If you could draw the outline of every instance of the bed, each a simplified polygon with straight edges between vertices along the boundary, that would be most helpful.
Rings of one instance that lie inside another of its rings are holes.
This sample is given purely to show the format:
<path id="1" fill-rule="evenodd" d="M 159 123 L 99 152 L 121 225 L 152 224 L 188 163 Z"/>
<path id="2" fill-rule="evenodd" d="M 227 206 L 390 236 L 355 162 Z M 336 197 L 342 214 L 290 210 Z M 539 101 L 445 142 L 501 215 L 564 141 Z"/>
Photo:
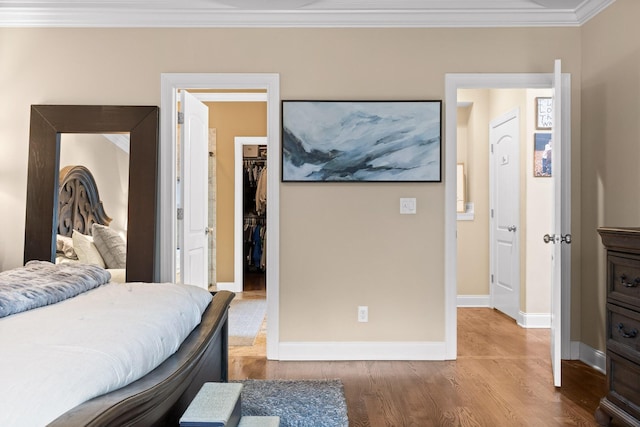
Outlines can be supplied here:
<path id="1" fill-rule="evenodd" d="M 22 267 L 0 273 L 0 339 L 13 345 L 0 347 L 0 377 L 0 425 L 24 426 L 51 425 L 55 426 L 158 425 L 174 425 L 204 382 L 227 381 L 227 309 L 234 294 L 221 291 L 212 296 L 206 290 L 192 286 L 166 283 L 113 283 L 104 269 L 94 265 L 74 264 L 55 264 L 45 261 L 33 261 Z M 11 289 L 16 289 L 16 284 L 30 283 L 31 289 L 12 300 Z M 70 278 L 76 270 L 84 280 L 80 285 Z M 57 286 L 66 294 L 58 299 L 58 294 L 50 289 Z M 98 396 L 85 402 L 84 397 Z"/>

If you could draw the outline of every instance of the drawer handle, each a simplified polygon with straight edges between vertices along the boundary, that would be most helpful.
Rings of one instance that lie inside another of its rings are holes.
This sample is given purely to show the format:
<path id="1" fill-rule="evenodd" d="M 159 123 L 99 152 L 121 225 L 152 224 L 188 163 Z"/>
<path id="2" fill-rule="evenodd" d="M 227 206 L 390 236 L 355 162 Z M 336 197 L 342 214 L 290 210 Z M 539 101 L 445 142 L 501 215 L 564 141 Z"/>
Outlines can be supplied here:
<path id="1" fill-rule="evenodd" d="M 634 281 L 632 282 L 627 282 L 627 276 L 623 273 L 620 277 L 620 281 L 623 286 L 628 288 L 637 287 L 640 285 L 640 277 L 636 277 Z"/>
<path id="2" fill-rule="evenodd" d="M 630 331 L 629 332 L 625 331 L 623 323 L 618 323 L 617 328 L 620 335 L 624 338 L 635 338 L 638 332 L 635 328 Z"/>

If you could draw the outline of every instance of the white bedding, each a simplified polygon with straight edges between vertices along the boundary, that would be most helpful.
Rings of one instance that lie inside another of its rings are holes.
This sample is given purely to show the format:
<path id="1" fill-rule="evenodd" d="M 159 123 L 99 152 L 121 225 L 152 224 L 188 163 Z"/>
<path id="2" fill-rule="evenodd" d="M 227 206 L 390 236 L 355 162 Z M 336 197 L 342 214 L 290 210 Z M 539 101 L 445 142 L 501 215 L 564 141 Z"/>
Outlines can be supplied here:
<path id="1" fill-rule="evenodd" d="M 212 298 L 207 290 L 187 285 L 135 283 L 120 284 L 111 283 L 62 302 L 0 319 L 0 426 L 38 426 L 45 425 L 70 409 L 94 397 L 122 387 L 147 374 L 177 350 L 182 342 L 200 321 L 202 314 Z"/>

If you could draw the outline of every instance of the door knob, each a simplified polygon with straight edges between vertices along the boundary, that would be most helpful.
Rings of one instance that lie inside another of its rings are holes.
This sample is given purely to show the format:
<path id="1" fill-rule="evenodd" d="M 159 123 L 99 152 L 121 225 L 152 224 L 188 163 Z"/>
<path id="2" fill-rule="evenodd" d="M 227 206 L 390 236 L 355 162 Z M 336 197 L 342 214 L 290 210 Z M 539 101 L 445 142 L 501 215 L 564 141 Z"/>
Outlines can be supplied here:
<path id="1" fill-rule="evenodd" d="M 511 226 L 507 227 L 507 230 L 510 232 L 514 232 L 518 229 L 517 228 L 514 224 L 514 226 Z"/>

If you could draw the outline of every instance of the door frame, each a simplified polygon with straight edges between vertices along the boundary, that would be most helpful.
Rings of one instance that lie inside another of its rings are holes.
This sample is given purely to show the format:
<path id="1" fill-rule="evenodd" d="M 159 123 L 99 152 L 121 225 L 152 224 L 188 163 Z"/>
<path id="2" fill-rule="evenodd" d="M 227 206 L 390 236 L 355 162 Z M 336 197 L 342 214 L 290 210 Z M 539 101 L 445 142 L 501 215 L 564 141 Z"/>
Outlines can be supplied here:
<path id="1" fill-rule="evenodd" d="M 445 248 L 445 359 L 454 361 L 457 357 L 457 249 L 456 230 L 457 226 L 456 199 L 457 125 L 457 89 L 518 88 L 553 88 L 553 73 L 510 73 L 480 74 L 452 73 L 445 75 L 445 172 L 444 176 L 445 188 Z M 563 90 L 562 95 L 562 132 L 563 136 L 562 153 L 563 228 L 570 233 L 571 205 L 571 83 L 570 74 L 562 73 Z M 571 319 L 571 245 L 563 245 L 562 286 L 562 315 L 561 324 L 562 336 L 561 351 L 563 359 L 572 359 L 570 331 Z"/>
<path id="2" fill-rule="evenodd" d="M 518 107 L 489 120 L 489 142 L 490 146 L 489 153 L 489 189 L 490 209 L 494 213 L 489 215 L 489 236 L 490 254 L 489 258 L 490 266 L 489 270 L 490 276 L 489 280 L 490 298 L 490 306 L 495 309 L 495 291 L 497 284 L 498 275 L 496 268 L 498 247 L 496 239 L 496 231 L 495 222 L 497 217 L 498 211 L 496 204 L 497 193 L 496 188 L 496 160 L 493 153 L 493 146 L 494 142 L 491 138 L 491 129 L 495 123 L 504 123 L 511 120 L 518 120 L 518 126 L 517 144 L 516 148 L 518 153 L 515 164 L 517 168 L 517 196 L 515 202 L 517 206 L 516 211 L 516 231 L 514 234 L 514 246 L 517 250 L 517 254 L 515 258 L 514 275 L 517 279 L 517 287 L 513 288 L 518 307 L 520 299 L 520 255 L 521 251 L 519 233 L 521 233 L 520 214 L 520 201 L 521 197 L 520 178 L 521 173 L 520 162 L 520 147 L 522 142 L 520 132 L 520 111 Z M 513 316 L 509 313 L 502 312 L 508 316 L 511 317 L 519 323 L 518 312 Z"/>
<path id="3" fill-rule="evenodd" d="M 273 153 L 280 153 L 280 100 L 279 73 L 161 73 L 161 110 L 159 156 L 159 174 L 156 237 L 157 241 L 155 281 L 174 282 L 176 270 L 175 254 L 177 221 L 175 186 L 176 178 L 176 165 L 177 94 L 179 89 L 264 89 L 267 93 L 267 149 Z M 267 358 L 275 360 L 279 358 L 279 217 L 279 180 L 280 160 L 278 155 L 272 155 L 267 158 L 267 167 L 271 171 L 267 176 L 267 192 L 269 196 L 267 202 L 269 237 L 267 241 L 267 306 L 267 314 L 269 321 L 267 325 Z"/>

